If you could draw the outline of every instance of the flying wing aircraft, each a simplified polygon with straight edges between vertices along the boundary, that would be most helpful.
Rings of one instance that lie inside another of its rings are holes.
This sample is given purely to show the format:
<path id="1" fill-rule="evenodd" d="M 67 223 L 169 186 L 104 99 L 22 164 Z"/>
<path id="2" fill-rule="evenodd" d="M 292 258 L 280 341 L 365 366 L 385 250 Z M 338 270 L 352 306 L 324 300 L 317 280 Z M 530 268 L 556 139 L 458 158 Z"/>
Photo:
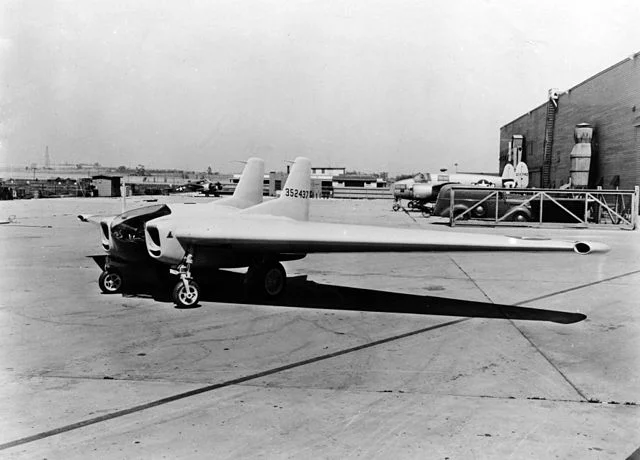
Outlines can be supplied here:
<path id="1" fill-rule="evenodd" d="M 232 268 L 249 266 L 244 284 L 252 295 L 274 297 L 283 292 L 286 282 L 286 274 L 281 262 L 300 259 L 311 253 L 352 252 L 466 251 L 574 251 L 581 254 L 608 251 L 608 246 L 599 243 L 558 241 L 545 239 L 533 239 L 477 234 L 468 234 L 418 229 L 395 229 L 384 227 L 313 222 L 308 221 L 310 190 L 310 160 L 301 157 L 296 159 L 280 197 L 240 211 L 221 220 L 214 215 L 202 215 L 188 219 L 168 215 L 149 220 L 145 227 L 145 240 L 150 256 L 159 261 L 175 267 L 172 272 L 180 277 L 173 290 L 173 300 L 177 305 L 185 307 L 196 304 L 201 291 L 191 272 L 192 267 Z"/>
<path id="2" fill-rule="evenodd" d="M 151 271 L 166 272 L 164 264 L 159 263 L 148 254 L 145 243 L 145 224 L 149 221 L 165 216 L 170 216 L 177 221 L 188 221 L 198 216 L 204 215 L 221 220 L 234 213 L 263 202 L 263 192 L 264 160 L 257 158 L 250 158 L 247 162 L 239 182 L 232 196 L 223 198 L 212 202 L 199 204 L 192 203 L 160 204 L 133 209 L 116 216 L 103 217 L 98 220 L 91 216 L 81 215 L 77 217 L 82 221 L 96 223 L 100 226 L 102 248 L 108 253 L 103 272 L 99 278 L 99 286 L 104 293 L 115 293 L 120 291 L 127 277 Z"/>

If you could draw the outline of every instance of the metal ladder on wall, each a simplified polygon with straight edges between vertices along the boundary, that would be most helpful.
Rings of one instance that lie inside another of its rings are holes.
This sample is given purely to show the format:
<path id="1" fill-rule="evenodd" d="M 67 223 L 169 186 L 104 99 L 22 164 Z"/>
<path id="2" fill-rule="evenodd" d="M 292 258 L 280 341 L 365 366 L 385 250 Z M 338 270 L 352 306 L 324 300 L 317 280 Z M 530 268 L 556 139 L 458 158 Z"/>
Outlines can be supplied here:
<path id="1" fill-rule="evenodd" d="M 544 152 L 542 168 L 542 188 L 551 188 L 551 180 L 550 176 L 551 170 L 553 144 L 553 140 L 555 121 L 558 104 L 558 91 L 554 89 L 550 89 L 547 104 L 547 108 L 545 128 L 544 148 Z"/>

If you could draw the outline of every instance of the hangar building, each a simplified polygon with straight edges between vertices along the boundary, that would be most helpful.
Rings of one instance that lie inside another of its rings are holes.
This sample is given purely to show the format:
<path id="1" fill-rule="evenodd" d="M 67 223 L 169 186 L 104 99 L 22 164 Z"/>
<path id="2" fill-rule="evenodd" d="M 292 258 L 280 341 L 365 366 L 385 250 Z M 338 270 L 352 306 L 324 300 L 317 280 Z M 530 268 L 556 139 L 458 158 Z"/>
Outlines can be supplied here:
<path id="1" fill-rule="evenodd" d="M 500 172 L 504 167 L 517 146 L 521 151 L 522 159 L 529 167 L 529 187 L 556 188 L 568 183 L 571 171 L 570 153 L 575 144 L 574 130 L 578 124 L 589 124 L 593 129 L 591 143 L 591 159 L 588 182 L 590 189 L 600 185 L 605 189 L 631 189 L 640 184 L 640 51 L 564 92 L 550 89 L 548 101 L 502 127 L 500 131 Z"/>

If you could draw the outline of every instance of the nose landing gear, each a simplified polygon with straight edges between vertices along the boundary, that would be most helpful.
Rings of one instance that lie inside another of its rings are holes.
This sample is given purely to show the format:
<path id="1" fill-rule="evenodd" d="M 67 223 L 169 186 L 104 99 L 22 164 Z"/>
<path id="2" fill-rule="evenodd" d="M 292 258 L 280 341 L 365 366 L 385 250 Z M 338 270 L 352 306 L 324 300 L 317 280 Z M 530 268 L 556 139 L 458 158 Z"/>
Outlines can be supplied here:
<path id="1" fill-rule="evenodd" d="M 200 291 L 199 285 L 193 280 L 185 280 L 183 281 L 179 281 L 175 286 L 172 292 L 172 299 L 177 306 L 183 308 L 188 308 L 196 305 L 199 299 Z"/>
<path id="2" fill-rule="evenodd" d="M 172 291 L 172 299 L 177 306 L 181 308 L 188 308 L 197 304 L 200 296 L 200 288 L 197 282 L 193 280 L 191 273 L 191 265 L 193 262 L 193 255 L 188 253 L 187 253 L 182 263 L 177 266 L 176 269 L 171 269 L 169 273 L 180 276 L 180 280 L 174 287 Z"/>

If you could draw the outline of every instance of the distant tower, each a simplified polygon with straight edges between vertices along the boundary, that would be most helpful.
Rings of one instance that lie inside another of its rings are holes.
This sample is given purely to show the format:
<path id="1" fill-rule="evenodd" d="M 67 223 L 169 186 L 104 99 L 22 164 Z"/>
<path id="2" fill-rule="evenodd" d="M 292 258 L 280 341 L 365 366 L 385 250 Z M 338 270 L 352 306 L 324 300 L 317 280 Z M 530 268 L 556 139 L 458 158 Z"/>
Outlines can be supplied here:
<path id="1" fill-rule="evenodd" d="M 46 169 L 50 169 L 50 157 L 48 149 L 48 145 L 46 146 L 45 155 L 45 167 Z"/>

